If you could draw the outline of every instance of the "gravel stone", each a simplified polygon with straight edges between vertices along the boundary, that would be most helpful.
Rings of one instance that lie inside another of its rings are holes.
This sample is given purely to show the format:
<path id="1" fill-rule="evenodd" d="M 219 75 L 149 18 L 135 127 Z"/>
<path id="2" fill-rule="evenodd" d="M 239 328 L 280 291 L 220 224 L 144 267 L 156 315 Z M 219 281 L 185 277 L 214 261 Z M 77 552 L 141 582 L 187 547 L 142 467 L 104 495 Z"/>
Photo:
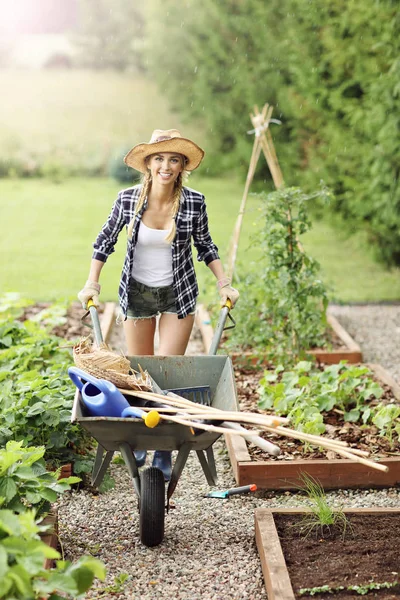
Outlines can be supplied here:
<path id="1" fill-rule="evenodd" d="M 164 542 L 154 549 L 143 546 L 139 539 L 139 520 L 137 501 L 127 469 L 124 465 L 111 464 L 111 474 L 116 483 L 115 489 L 96 495 L 86 490 L 74 491 L 63 496 L 59 503 L 59 534 L 66 559 L 75 559 L 84 554 L 92 554 L 105 562 L 107 570 L 106 582 L 96 582 L 85 598 L 117 598 L 123 600 L 154 600 L 163 599 L 186 600 L 260 600 L 267 599 L 255 540 L 254 513 L 255 508 L 297 507 L 308 506 L 307 498 L 299 492 L 286 492 L 261 491 L 251 495 L 235 496 L 225 500 L 204 498 L 209 488 L 196 455 L 191 453 L 172 498 L 173 506 L 166 518 Z M 331 311 L 361 346 L 366 362 L 379 362 L 400 380 L 400 306 L 331 306 Z M 343 490 L 327 491 L 327 497 L 333 505 L 339 507 L 377 507 L 400 508 L 400 488 L 387 489 Z M 214 446 L 218 476 L 218 491 L 236 486 L 224 441 L 220 438 Z M 188 353 L 199 354 L 198 332 L 194 332 Z M 114 331 L 109 344 L 116 349 L 122 347 L 121 334 Z M 127 580 L 119 586 L 115 578 L 122 574 L 128 574 Z"/>
<path id="2" fill-rule="evenodd" d="M 330 305 L 329 312 L 334 315 L 362 349 L 364 362 L 380 364 L 389 371 L 394 378 L 400 383 L 400 305 Z"/>

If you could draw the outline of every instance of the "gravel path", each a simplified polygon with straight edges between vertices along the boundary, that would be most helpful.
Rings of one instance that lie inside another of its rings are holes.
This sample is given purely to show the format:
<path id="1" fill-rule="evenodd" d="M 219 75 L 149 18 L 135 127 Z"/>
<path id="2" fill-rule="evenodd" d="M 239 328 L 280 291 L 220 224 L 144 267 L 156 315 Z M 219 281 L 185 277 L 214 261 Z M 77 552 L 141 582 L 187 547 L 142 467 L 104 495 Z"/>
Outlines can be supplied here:
<path id="1" fill-rule="evenodd" d="M 90 553 L 103 560 L 107 568 L 107 579 L 105 583 L 97 582 L 86 598 L 116 598 L 130 600 L 166 599 L 189 600 L 261 600 L 266 598 L 260 563 L 254 539 L 254 511 L 256 507 L 301 506 L 307 503 L 304 497 L 296 493 L 257 492 L 250 496 L 233 497 L 227 500 L 207 499 L 202 497 L 209 489 L 196 456 L 189 457 L 173 497 L 174 505 L 166 519 L 165 539 L 162 545 L 152 548 L 143 547 L 139 540 L 139 528 L 136 498 L 125 466 L 111 465 L 112 473 L 117 486 L 106 494 L 94 495 L 87 491 L 74 492 L 62 498 L 59 507 L 59 531 L 66 558 L 71 559 Z M 399 345 L 400 325 L 400 307 L 387 306 L 379 307 L 332 306 L 331 311 L 361 345 L 366 361 L 382 363 L 394 376 L 400 377 Z M 400 488 L 379 490 L 343 490 L 328 492 L 327 495 L 336 506 L 357 507 L 379 506 L 400 508 Z M 223 439 L 214 445 L 219 479 L 218 490 L 236 485 Z M 190 343 L 189 354 L 199 353 L 199 337 L 196 331 Z M 114 349 L 122 347 L 120 333 L 115 332 L 109 342 Z M 126 582 L 119 586 L 115 579 L 122 574 L 127 574 Z"/>
<path id="2" fill-rule="evenodd" d="M 360 346 L 363 353 L 364 362 L 378 363 L 387 369 L 400 384 L 400 305 L 331 305 L 329 309 Z"/>

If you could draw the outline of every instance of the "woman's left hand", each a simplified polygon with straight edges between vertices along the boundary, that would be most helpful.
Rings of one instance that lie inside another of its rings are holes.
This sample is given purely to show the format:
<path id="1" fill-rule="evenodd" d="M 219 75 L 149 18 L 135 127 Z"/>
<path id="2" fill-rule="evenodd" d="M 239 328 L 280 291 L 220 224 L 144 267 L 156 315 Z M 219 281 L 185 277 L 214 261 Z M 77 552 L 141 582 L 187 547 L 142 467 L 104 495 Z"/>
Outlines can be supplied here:
<path id="1" fill-rule="evenodd" d="M 217 282 L 218 292 L 220 296 L 221 300 L 221 306 L 225 306 L 228 299 L 231 301 L 233 308 L 239 298 L 239 294 L 238 290 L 232 287 L 230 281 L 226 279 L 227 280 L 221 280 Z"/>

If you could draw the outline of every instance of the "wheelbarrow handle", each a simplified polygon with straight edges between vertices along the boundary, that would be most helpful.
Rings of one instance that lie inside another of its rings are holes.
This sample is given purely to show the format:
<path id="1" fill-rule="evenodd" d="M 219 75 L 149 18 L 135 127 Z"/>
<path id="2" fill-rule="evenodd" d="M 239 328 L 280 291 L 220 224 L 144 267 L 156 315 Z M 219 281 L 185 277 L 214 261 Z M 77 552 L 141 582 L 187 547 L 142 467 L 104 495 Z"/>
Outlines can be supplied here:
<path id="1" fill-rule="evenodd" d="M 230 313 L 232 306 L 232 302 L 228 299 L 225 304 L 222 308 L 220 312 L 218 323 L 213 336 L 209 350 L 208 355 L 216 355 L 223 331 L 229 329 L 236 327 L 236 323 Z M 234 324 L 226 328 L 225 326 L 228 316 L 231 321 Z"/>
<path id="2" fill-rule="evenodd" d="M 87 305 L 88 313 L 87 311 L 81 320 L 84 324 L 90 327 L 90 325 L 84 321 L 88 314 L 90 313 L 92 323 L 92 327 L 94 332 L 94 336 L 97 346 L 101 346 L 104 342 L 103 336 L 102 332 L 99 318 L 97 308 L 92 299 L 88 299 Z"/>

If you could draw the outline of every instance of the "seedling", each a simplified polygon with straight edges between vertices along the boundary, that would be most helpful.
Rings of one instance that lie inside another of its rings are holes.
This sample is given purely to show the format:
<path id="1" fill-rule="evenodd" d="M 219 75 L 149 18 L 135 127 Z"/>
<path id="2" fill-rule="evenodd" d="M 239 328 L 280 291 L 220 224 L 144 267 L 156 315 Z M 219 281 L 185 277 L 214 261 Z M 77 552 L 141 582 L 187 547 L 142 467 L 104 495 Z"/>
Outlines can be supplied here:
<path id="1" fill-rule="evenodd" d="M 306 473 L 301 473 L 300 478 L 304 484 L 298 488 L 306 493 L 311 504 L 311 511 L 296 525 L 307 538 L 312 533 L 322 536 L 328 531 L 329 533 L 331 527 L 339 528 L 344 538 L 349 522 L 342 509 L 335 509 L 330 506 L 325 493 L 322 487 L 318 481 Z"/>

